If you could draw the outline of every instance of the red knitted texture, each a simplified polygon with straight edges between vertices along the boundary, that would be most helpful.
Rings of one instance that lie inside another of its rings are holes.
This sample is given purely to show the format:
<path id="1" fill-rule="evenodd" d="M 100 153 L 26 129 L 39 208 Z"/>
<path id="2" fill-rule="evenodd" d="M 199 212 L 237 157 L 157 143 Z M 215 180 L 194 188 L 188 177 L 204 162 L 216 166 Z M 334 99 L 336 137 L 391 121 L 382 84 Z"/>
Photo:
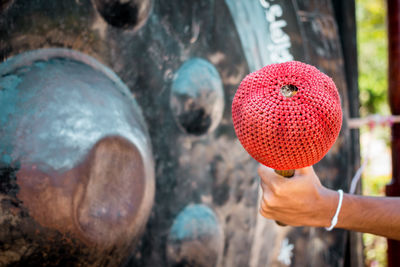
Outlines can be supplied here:
<path id="1" fill-rule="evenodd" d="M 340 131 L 342 122 L 342 113 L 339 95 L 333 80 L 314 67 L 297 61 L 292 61 L 279 64 L 272 64 L 246 76 L 241 83 L 233 99 L 232 108 L 233 125 L 239 140 L 248 153 L 257 161 L 269 167 L 279 170 L 295 169 L 313 165 L 322 159 L 334 143 Z M 280 91 L 283 85 L 294 85 L 299 89 L 294 96 L 286 98 Z"/>

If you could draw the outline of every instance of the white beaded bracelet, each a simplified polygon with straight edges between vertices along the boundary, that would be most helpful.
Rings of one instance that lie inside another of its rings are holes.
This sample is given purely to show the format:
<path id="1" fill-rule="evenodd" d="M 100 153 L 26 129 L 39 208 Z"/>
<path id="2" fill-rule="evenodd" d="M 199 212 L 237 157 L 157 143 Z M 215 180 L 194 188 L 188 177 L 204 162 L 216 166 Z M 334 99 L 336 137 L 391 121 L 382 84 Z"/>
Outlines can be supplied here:
<path id="1" fill-rule="evenodd" d="M 331 231 L 336 225 L 338 221 L 338 216 L 342 205 L 343 197 L 343 190 L 339 189 L 340 190 L 337 190 L 339 194 L 339 201 L 336 212 L 333 218 L 332 219 L 331 224 L 330 226 L 325 228 L 327 231 Z"/>

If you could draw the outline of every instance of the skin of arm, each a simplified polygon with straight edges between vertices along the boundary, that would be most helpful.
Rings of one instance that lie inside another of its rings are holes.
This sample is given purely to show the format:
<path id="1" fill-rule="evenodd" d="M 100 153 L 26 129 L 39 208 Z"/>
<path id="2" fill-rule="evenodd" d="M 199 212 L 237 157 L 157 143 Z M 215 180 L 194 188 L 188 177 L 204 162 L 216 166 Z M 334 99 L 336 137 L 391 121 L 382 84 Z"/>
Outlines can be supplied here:
<path id="1" fill-rule="evenodd" d="M 297 226 L 329 227 L 338 205 L 339 200 L 339 196 L 338 192 L 324 187 L 315 173 L 312 167 L 308 167 L 296 170 L 293 178 L 287 179 L 275 173 L 273 169 L 260 165 L 258 172 L 261 179 L 261 187 L 263 192 L 260 207 L 260 212 L 262 216 L 279 221 L 288 225 Z M 392 197 L 373 197 L 345 194 L 344 193 L 342 206 L 339 214 L 338 221 L 335 228 L 341 228 L 361 232 L 370 233 L 387 237 L 393 239 L 400 240 L 400 198 Z"/>

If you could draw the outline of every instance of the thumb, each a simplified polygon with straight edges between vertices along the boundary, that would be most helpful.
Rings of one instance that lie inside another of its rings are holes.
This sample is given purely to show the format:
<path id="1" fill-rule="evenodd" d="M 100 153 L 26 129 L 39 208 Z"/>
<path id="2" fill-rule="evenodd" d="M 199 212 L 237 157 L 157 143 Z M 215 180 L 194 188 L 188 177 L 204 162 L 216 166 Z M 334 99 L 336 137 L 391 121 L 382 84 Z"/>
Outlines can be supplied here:
<path id="1" fill-rule="evenodd" d="M 258 173 L 260 177 L 262 182 L 268 185 L 269 185 L 275 181 L 281 179 L 282 177 L 273 170 L 273 169 L 261 164 L 260 164 L 258 168 Z"/>

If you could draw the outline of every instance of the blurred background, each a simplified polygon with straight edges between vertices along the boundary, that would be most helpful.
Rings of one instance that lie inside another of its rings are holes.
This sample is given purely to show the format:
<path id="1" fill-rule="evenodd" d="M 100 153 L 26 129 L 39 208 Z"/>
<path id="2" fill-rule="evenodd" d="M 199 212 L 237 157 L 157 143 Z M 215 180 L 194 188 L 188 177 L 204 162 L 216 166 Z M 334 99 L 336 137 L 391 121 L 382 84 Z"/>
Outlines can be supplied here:
<path id="1" fill-rule="evenodd" d="M 387 11 L 386 2 L 382 0 L 356 0 L 356 7 L 358 55 L 360 107 L 360 116 L 365 117 L 374 114 L 389 115 L 390 111 L 388 101 L 388 86 L 387 73 L 388 69 L 387 30 Z M 376 127 L 364 126 L 360 129 L 361 157 L 363 162 L 367 161 L 366 168 L 362 176 L 362 191 L 364 195 L 377 196 L 385 196 L 385 185 L 388 184 L 392 176 L 391 161 L 390 134 L 390 128 L 378 125 Z M 385 238 L 369 234 L 364 234 L 363 239 L 365 247 L 365 266 L 387 266 L 387 243 Z"/>

